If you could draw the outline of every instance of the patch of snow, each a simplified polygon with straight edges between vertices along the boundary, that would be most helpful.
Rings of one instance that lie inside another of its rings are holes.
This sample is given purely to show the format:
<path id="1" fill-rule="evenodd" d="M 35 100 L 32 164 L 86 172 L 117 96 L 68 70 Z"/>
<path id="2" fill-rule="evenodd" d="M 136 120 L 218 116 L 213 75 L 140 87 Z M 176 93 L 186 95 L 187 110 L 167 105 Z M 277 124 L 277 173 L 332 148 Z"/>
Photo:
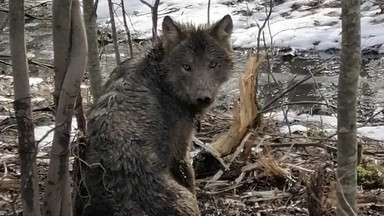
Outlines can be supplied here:
<path id="1" fill-rule="evenodd" d="M 279 122 L 284 122 L 286 123 L 287 119 L 289 123 L 290 123 L 294 122 L 295 118 L 297 115 L 293 112 L 288 112 L 287 114 L 287 118 L 285 118 L 284 112 L 281 111 L 277 112 L 271 113 L 272 119 Z"/>
<path id="2" fill-rule="evenodd" d="M 316 123 L 318 127 L 322 126 L 324 131 L 329 134 L 333 134 L 337 132 L 337 118 L 333 116 L 313 115 L 313 116 L 306 114 L 298 115 L 295 117 L 291 117 L 294 115 L 289 113 L 288 115 L 291 123 L 295 120 L 296 124 L 290 126 L 291 132 L 302 131 L 308 131 L 308 127 L 302 124 Z M 384 141 L 384 126 L 368 126 L 362 127 L 357 129 L 358 135 L 360 136 L 379 141 Z M 289 133 L 288 125 L 287 127 L 284 117 L 282 113 L 276 113 L 272 118 L 276 120 L 285 124 L 279 128 L 280 132 L 285 134 Z"/>
<path id="3" fill-rule="evenodd" d="M 337 129 L 324 129 L 325 132 L 329 134 L 329 135 L 334 134 L 337 132 Z M 337 138 L 337 135 L 335 135 L 334 138 Z"/>
<path id="4" fill-rule="evenodd" d="M 5 75 L 0 75 L 0 79 L 7 80 L 8 80 L 12 79 L 13 81 L 13 76 Z"/>
<path id="5" fill-rule="evenodd" d="M 364 137 L 379 141 L 384 141 L 384 126 L 378 126 L 374 127 L 366 127 L 358 128 L 357 130 L 358 134 L 359 134 Z"/>
<path id="6" fill-rule="evenodd" d="M 54 133 L 54 130 L 51 130 L 56 126 L 52 124 L 53 125 L 45 126 L 39 126 L 34 128 L 35 135 L 35 139 L 36 141 L 40 141 L 38 148 L 40 150 L 44 148 L 49 147 L 52 145 Z M 76 118 L 72 118 L 71 141 L 74 136 L 76 132 L 77 128 L 77 123 Z M 44 140 L 43 138 L 44 136 Z"/>
<path id="7" fill-rule="evenodd" d="M 274 7 L 269 23 L 271 35 L 266 25 L 265 34 L 267 44 L 272 44 L 277 47 L 293 47 L 304 50 L 324 50 L 332 48 L 340 49 L 341 31 L 340 8 L 329 7 L 323 6 L 330 3 L 339 4 L 336 0 L 327 0 L 318 8 L 308 6 L 311 0 L 290 0 Z M 210 18 L 213 22 L 219 20 L 226 14 L 231 14 L 234 24 L 232 39 L 234 47 L 240 47 L 244 48 L 255 47 L 257 43 L 258 28 L 256 23 L 262 24 L 266 16 L 264 8 L 260 1 L 250 2 L 245 1 L 231 5 L 223 4 L 229 1 L 219 0 L 211 0 Z M 160 31 L 163 18 L 168 15 L 177 21 L 184 22 L 191 22 L 195 24 L 202 24 L 207 22 L 207 11 L 208 1 L 204 0 L 184 1 L 186 0 L 169 0 L 160 3 L 158 11 L 158 26 Z M 373 46 L 384 44 L 384 15 L 378 15 L 380 9 L 368 0 L 363 0 L 361 16 L 361 36 L 362 48 L 367 48 Z M 129 27 L 136 37 L 143 38 L 150 38 L 152 25 L 151 20 L 151 13 L 149 8 L 137 0 L 125 1 L 125 8 L 128 15 Z M 98 22 L 104 25 L 109 25 L 109 14 L 107 0 L 100 0 L 98 10 Z M 119 8 L 116 12 L 118 16 L 116 21 L 118 29 L 124 30 L 122 22 L 122 13 Z M 241 14 L 244 12 L 251 12 L 248 16 Z M 381 47 L 378 51 L 383 52 L 384 48 Z M 293 5 L 299 8 L 292 9 Z"/>
<path id="8" fill-rule="evenodd" d="M 318 123 L 320 127 L 321 126 L 325 128 L 336 128 L 337 126 L 337 117 L 333 116 L 317 115 L 301 114 L 303 115 L 299 115 L 294 119 L 301 122 L 309 122 Z"/>
<path id="9" fill-rule="evenodd" d="M 34 86 L 39 84 L 43 82 L 44 80 L 41 78 L 34 77 L 30 77 L 29 80 L 30 86 Z"/>
<path id="10" fill-rule="evenodd" d="M 0 102 L 12 102 L 15 101 L 11 98 L 8 98 L 1 96 L 0 97 Z"/>
<path id="11" fill-rule="evenodd" d="M 26 53 L 28 59 L 36 57 L 35 56 L 35 54 L 28 52 L 27 51 L 27 55 Z"/>
<path id="12" fill-rule="evenodd" d="M 33 86 L 38 85 L 44 81 L 42 78 L 35 77 L 31 77 L 30 76 L 29 81 L 30 86 Z M 1 74 L 0 79 L 7 80 L 9 82 L 13 82 L 13 76 L 3 75 L 2 76 Z"/>
<path id="13" fill-rule="evenodd" d="M 0 121 L 2 121 L 10 117 L 8 116 L 0 115 Z M 1 140 L 0 142 L 1 144 Z"/>
<path id="14" fill-rule="evenodd" d="M 382 44 L 378 50 L 379 53 L 382 54 L 384 53 L 384 47 Z"/>
<path id="15" fill-rule="evenodd" d="M 36 141 L 40 141 L 39 144 L 38 148 L 41 149 L 45 147 L 50 146 L 52 143 L 54 131 L 51 129 L 54 128 L 54 125 L 50 125 L 48 126 L 38 126 L 34 128 L 35 138 Z M 45 136 L 46 136 L 44 139 L 42 138 Z"/>
<path id="16" fill-rule="evenodd" d="M 35 97 L 37 98 L 32 98 L 32 100 L 30 101 L 35 102 L 41 102 L 47 100 L 45 98 L 39 97 Z"/>
<path id="17" fill-rule="evenodd" d="M 81 84 L 80 88 L 83 89 L 88 89 L 88 86 L 85 84 Z"/>
<path id="18" fill-rule="evenodd" d="M 54 52 L 50 50 L 44 50 L 40 51 L 40 54 L 43 55 L 50 56 L 54 56 Z"/>
<path id="19" fill-rule="evenodd" d="M 35 23 L 26 23 L 25 25 L 26 29 L 28 27 L 35 27 L 39 25 L 39 23 L 37 22 Z"/>
<path id="20" fill-rule="evenodd" d="M 308 130 L 309 129 L 305 126 L 299 125 L 293 125 L 291 126 L 290 127 L 291 133 L 298 132 L 307 132 Z M 281 134 L 282 133 L 287 134 L 289 133 L 289 129 L 288 126 L 284 126 L 279 128 Z"/>

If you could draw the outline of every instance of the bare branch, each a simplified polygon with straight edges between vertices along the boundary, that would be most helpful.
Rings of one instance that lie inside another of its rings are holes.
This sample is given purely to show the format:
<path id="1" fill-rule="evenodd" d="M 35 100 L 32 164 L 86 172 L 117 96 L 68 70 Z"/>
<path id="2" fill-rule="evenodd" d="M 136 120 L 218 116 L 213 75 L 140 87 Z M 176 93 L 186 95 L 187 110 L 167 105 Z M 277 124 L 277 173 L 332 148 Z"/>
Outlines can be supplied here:
<path id="1" fill-rule="evenodd" d="M 207 16 L 207 22 L 209 26 L 210 23 L 210 12 L 211 0 L 208 0 Z"/>
<path id="2" fill-rule="evenodd" d="M 117 64 L 120 64 L 121 62 L 120 54 L 118 44 L 117 38 L 117 34 L 115 22 L 113 10 L 113 7 L 112 0 L 108 0 L 108 3 L 110 18 L 112 30 L 112 35 L 114 48 L 116 61 Z"/>
<path id="3" fill-rule="evenodd" d="M 152 10 L 153 8 L 153 6 L 147 2 L 143 0 L 139 0 L 139 1 L 147 6 Z"/>

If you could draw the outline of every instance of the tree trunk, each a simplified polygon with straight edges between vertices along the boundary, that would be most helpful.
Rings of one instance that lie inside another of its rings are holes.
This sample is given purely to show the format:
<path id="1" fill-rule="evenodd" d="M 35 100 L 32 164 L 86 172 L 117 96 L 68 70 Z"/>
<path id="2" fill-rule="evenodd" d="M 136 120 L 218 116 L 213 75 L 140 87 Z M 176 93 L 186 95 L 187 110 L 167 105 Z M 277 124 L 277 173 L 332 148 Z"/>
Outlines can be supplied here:
<path id="1" fill-rule="evenodd" d="M 81 136 L 84 136 L 86 133 L 86 120 L 83 107 L 82 101 L 81 88 L 78 92 L 78 95 L 76 99 L 75 107 L 74 112 L 76 117 L 77 123 L 77 129 L 81 132 Z"/>
<path id="2" fill-rule="evenodd" d="M 337 160 L 338 164 L 337 173 L 337 196 L 338 200 L 337 215 L 357 215 L 356 201 L 357 179 L 357 174 L 356 170 L 357 164 L 357 139 L 356 135 L 357 129 L 357 115 L 356 111 L 357 101 L 357 90 L 361 64 L 360 26 L 360 0 L 342 0 L 342 37 L 341 60 L 341 68 L 339 77 L 338 92 L 338 124 L 337 128 L 338 136 L 337 149 L 338 147 Z"/>
<path id="3" fill-rule="evenodd" d="M 93 0 L 83 0 L 83 5 L 84 21 L 86 28 L 88 48 L 88 68 L 90 80 L 90 84 L 91 92 L 93 99 L 95 102 L 100 95 L 102 87 L 102 79 L 99 60 L 99 55 L 97 37 L 96 13 L 96 12 Z"/>
<path id="4" fill-rule="evenodd" d="M 157 26 L 158 12 L 158 8 L 160 1 L 161 0 L 155 0 L 154 4 L 153 6 L 146 1 L 144 0 L 139 0 L 139 1 L 147 6 L 151 9 L 152 21 L 152 41 L 153 47 L 156 43 L 157 41 Z"/>
<path id="5" fill-rule="evenodd" d="M 121 0 L 121 4 L 123 17 L 124 26 L 127 34 L 127 37 L 129 46 L 130 58 L 133 58 L 133 49 L 131 37 L 127 22 L 125 9 L 124 0 Z"/>
<path id="6" fill-rule="evenodd" d="M 210 10 L 211 0 L 208 0 L 207 15 L 207 22 L 209 26 L 210 23 Z"/>
<path id="7" fill-rule="evenodd" d="M 55 8 L 61 0 L 54 0 L 54 12 L 60 11 L 62 13 L 69 12 L 70 16 L 64 13 L 64 17 L 71 17 L 69 21 L 70 31 L 61 33 L 70 35 L 62 35 L 66 38 L 69 37 L 71 43 L 68 47 L 72 48 L 65 53 L 69 60 L 68 64 L 64 71 L 65 73 L 61 88 L 55 119 L 55 129 L 50 159 L 50 163 L 44 198 L 44 215 L 51 215 L 55 216 L 62 215 L 72 215 L 71 204 L 71 194 L 69 176 L 69 149 L 71 125 L 76 100 L 80 87 L 81 80 L 85 70 L 87 53 L 87 44 L 84 25 L 78 0 L 73 0 L 69 11 L 61 11 Z M 54 38 L 54 44 L 63 42 Z M 64 52 L 55 52 L 55 60 L 57 55 Z M 60 17 L 56 14 L 54 22 Z M 58 66 L 55 63 L 55 68 Z M 69 8 L 65 6 L 64 8 Z"/>
<path id="8" fill-rule="evenodd" d="M 32 121 L 31 100 L 29 82 L 29 72 L 26 54 L 25 36 L 24 29 L 24 0 L 12 0 L 9 2 L 10 8 L 10 42 L 12 66 L 14 82 L 14 92 L 15 96 L 14 107 L 16 113 L 16 117 L 18 129 L 18 149 L 20 160 L 21 177 L 20 186 L 23 210 L 23 214 L 26 215 L 36 216 L 40 215 L 40 208 L 38 178 L 38 174 L 36 160 L 37 151 L 34 134 L 34 129 Z"/>
<path id="9" fill-rule="evenodd" d="M 158 15 L 158 11 L 159 1 L 161 0 L 155 0 L 155 2 L 152 8 L 151 7 L 152 17 L 152 26 L 153 24 L 152 33 L 153 39 L 152 37 L 153 47 L 157 42 L 157 25 Z"/>
<path id="10" fill-rule="evenodd" d="M 70 12 L 71 8 L 72 0 L 64 1 L 57 0 L 53 2 L 52 9 L 53 31 L 53 41 L 61 41 L 53 44 L 54 52 L 54 63 L 55 85 L 55 89 L 53 95 L 55 107 L 57 111 L 58 101 L 59 101 L 62 84 L 65 76 L 69 61 L 70 40 L 71 22 L 70 24 L 71 16 Z"/>
<path id="11" fill-rule="evenodd" d="M 119 64 L 121 63 L 120 53 L 119 51 L 117 37 L 116 27 L 114 17 L 113 7 L 112 0 L 108 0 L 109 10 L 111 22 L 112 32 L 112 36 L 114 48 L 116 60 L 116 63 Z"/>

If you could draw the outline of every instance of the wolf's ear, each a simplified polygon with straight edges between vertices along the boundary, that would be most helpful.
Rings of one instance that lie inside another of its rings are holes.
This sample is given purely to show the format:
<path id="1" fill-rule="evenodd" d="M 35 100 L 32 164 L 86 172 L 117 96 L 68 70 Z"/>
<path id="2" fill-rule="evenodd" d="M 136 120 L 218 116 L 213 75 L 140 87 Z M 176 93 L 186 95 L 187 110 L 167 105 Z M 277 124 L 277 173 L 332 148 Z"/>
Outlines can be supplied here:
<path id="1" fill-rule="evenodd" d="M 179 41 L 180 36 L 181 32 L 180 29 L 169 16 L 166 16 L 163 21 L 162 26 L 162 34 L 164 39 L 165 45 L 166 46 L 172 45 L 172 44 L 176 45 Z"/>
<path id="2" fill-rule="evenodd" d="M 231 44 L 230 40 L 233 27 L 233 23 L 232 19 L 230 15 L 226 15 L 219 21 L 213 24 L 211 28 L 210 29 L 210 35 L 217 40 L 220 44 L 230 46 L 228 47 L 232 47 L 229 45 Z"/>

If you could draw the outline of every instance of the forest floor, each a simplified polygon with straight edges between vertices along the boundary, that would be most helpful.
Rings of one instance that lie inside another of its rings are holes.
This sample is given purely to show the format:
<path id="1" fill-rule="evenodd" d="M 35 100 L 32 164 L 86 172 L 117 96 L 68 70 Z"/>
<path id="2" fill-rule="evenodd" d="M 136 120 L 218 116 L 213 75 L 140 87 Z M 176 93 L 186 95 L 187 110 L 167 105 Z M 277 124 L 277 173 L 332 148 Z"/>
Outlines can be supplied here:
<path id="1" fill-rule="evenodd" d="M 337 182 L 335 181 L 336 159 L 336 137 L 332 136 L 335 131 L 335 119 L 330 106 L 318 106 L 326 101 L 334 105 L 336 101 L 337 78 L 339 61 L 336 57 L 331 60 L 325 60 L 338 55 L 336 50 L 331 53 L 302 52 L 293 55 L 282 52 L 270 57 L 276 62 L 271 71 L 278 82 L 285 88 L 306 76 L 314 64 L 325 68 L 325 72 L 317 76 L 315 81 L 308 81 L 299 86 L 276 102 L 277 107 L 264 114 L 261 124 L 256 130 L 252 130 L 236 151 L 223 159 L 222 164 L 209 153 L 203 151 L 199 145 L 195 145 L 193 152 L 197 183 L 197 196 L 202 215 L 309 215 L 310 211 L 322 210 L 322 215 L 335 215 Z M 381 60 L 377 53 L 369 53 L 364 56 L 364 71 L 361 76 L 358 122 L 360 126 L 370 126 L 358 132 L 362 155 L 358 173 L 358 215 L 384 215 L 384 140 L 376 137 L 378 128 L 383 133 L 384 118 L 382 98 L 383 69 L 376 66 Z M 53 57 L 50 17 L 50 2 L 38 5 L 27 1 L 27 6 L 26 35 L 31 78 L 30 79 L 36 139 L 39 151 L 37 157 L 40 191 L 42 196 L 49 163 L 49 152 L 53 134 L 51 130 L 54 122 L 54 116 L 52 111 L 53 73 L 52 67 Z M 19 165 L 16 122 L 13 107 L 13 81 L 9 57 L 9 48 L 8 27 L 4 26 L 0 31 L 0 215 L 22 215 L 19 188 L 20 170 Z M 244 71 L 246 58 L 244 49 L 235 50 L 236 67 L 234 75 L 224 86 L 215 104 L 201 122 L 201 128 L 196 135 L 197 139 L 204 143 L 211 143 L 219 136 L 228 131 L 233 122 L 233 103 L 239 95 L 237 75 Z M 259 103 L 265 104 L 274 99 L 281 91 L 268 75 L 265 64 L 260 70 L 260 77 Z M 105 79 L 114 67 L 112 44 L 107 44 L 101 59 Z M 85 114 L 89 111 L 91 102 L 88 77 L 86 73 L 82 86 Z M 134 43 L 135 56 L 142 56 L 150 46 L 145 42 Z M 120 44 L 122 57 L 126 58 L 127 48 L 123 33 L 120 33 Z M 288 102 L 299 102 L 287 110 L 277 106 Z M 77 127 L 74 122 L 72 132 L 74 145 L 76 145 Z M 0 11 L 0 27 L 6 19 L 8 13 Z M 303 101 L 312 101 L 317 106 L 299 103 Z M 7 3 L 2 2 L 0 8 L 8 8 Z"/>

